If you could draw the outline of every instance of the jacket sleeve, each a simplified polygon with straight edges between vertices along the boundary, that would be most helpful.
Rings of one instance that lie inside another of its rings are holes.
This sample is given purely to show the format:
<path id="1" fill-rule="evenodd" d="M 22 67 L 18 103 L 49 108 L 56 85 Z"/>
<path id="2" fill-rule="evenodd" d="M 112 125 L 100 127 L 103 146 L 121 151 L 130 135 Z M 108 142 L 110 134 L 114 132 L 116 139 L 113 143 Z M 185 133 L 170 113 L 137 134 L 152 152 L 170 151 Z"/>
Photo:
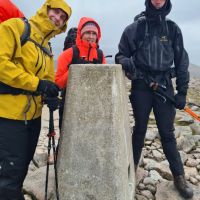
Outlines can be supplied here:
<path id="1" fill-rule="evenodd" d="M 188 69 L 189 65 L 189 60 L 188 55 L 185 49 L 184 48 L 183 39 L 182 34 L 180 28 L 176 25 L 175 37 L 174 46 L 174 62 L 176 74 L 176 88 L 179 94 L 187 95 L 187 91 L 189 82 L 189 73 Z"/>
<path id="2" fill-rule="evenodd" d="M 116 54 L 115 59 L 115 63 L 117 64 L 121 64 L 123 69 L 127 73 L 132 75 L 136 73 L 136 70 L 134 60 L 135 62 L 134 54 L 136 50 L 135 34 L 136 30 L 136 23 L 132 23 L 134 24 L 129 25 L 124 31 L 121 37 L 120 42 L 118 46 L 119 52 Z"/>
<path id="3" fill-rule="evenodd" d="M 58 85 L 60 89 L 62 89 L 66 87 L 68 78 L 68 73 L 69 65 L 71 64 L 73 56 L 73 52 L 72 48 L 70 48 L 62 52 L 60 56 L 58 57 L 58 61 L 56 74 L 55 79 L 56 84 Z"/>
<path id="4" fill-rule="evenodd" d="M 20 37 L 24 29 L 24 24 L 21 19 L 10 19 L 0 25 L 0 37 L 1 35 L 0 44 L 0 64 L 1 62 L 0 69 L 0 81 L 8 85 L 13 87 L 31 91 L 35 91 L 37 87 L 39 79 L 39 78 L 32 74 L 27 72 L 26 71 L 22 66 L 17 65 L 13 59 L 13 57 L 20 57 L 21 55 L 21 48 Z"/>

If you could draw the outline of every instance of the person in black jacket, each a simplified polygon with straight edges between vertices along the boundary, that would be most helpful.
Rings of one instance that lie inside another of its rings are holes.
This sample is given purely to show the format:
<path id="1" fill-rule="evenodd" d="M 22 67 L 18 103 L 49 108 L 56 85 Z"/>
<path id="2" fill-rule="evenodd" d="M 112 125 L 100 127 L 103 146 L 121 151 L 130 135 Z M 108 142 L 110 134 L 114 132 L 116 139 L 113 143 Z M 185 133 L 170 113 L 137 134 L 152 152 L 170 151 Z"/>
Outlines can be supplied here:
<path id="1" fill-rule="evenodd" d="M 134 161 L 137 169 L 143 147 L 149 116 L 152 109 L 154 113 L 162 144 L 165 155 L 169 163 L 170 168 L 174 178 L 174 184 L 182 196 L 186 198 L 189 198 L 193 196 L 193 191 L 187 184 L 185 179 L 183 166 L 180 155 L 178 151 L 174 131 L 175 108 L 180 109 L 184 109 L 186 102 L 186 98 L 189 80 L 189 74 L 188 70 L 189 62 L 188 55 L 184 47 L 182 34 L 180 29 L 175 22 L 174 22 L 165 18 L 171 10 L 171 4 L 170 0 L 145 0 L 146 11 L 141 16 L 135 17 L 136 21 L 125 28 L 118 47 L 119 51 L 116 55 L 115 59 L 116 63 L 121 64 L 124 71 L 128 78 L 132 80 L 132 85 L 130 99 L 133 109 L 135 121 L 135 125 L 133 129 L 132 141 Z M 157 88 L 170 97 L 174 98 L 175 104 L 169 101 L 164 101 L 164 98 L 155 91 Z M 174 76 L 175 73 L 176 79 L 176 87 L 177 93 L 175 96 L 171 80 Z"/>

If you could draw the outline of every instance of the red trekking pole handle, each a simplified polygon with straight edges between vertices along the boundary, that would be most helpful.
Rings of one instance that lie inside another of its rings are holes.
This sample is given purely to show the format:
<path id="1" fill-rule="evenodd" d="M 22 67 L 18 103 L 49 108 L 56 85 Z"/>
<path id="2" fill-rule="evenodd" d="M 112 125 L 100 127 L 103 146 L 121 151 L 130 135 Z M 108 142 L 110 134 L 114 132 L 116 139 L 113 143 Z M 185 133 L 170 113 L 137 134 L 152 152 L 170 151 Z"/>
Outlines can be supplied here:
<path id="1" fill-rule="evenodd" d="M 195 113 L 187 106 L 184 108 L 184 111 L 188 113 L 190 115 L 195 119 L 199 121 L 200 123 L 200 116 Z"/>

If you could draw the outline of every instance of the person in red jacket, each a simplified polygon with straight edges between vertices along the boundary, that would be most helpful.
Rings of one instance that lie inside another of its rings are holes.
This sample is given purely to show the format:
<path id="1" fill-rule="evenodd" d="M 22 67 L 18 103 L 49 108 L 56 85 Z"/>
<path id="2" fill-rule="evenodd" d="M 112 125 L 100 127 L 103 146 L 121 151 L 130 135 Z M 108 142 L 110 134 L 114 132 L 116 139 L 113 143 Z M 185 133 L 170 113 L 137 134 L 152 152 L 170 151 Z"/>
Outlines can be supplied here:
<path id="1" fill-rule="evenodd" d="M 98 48 L 99 46 L 99 41 L 101 37 L 101 30 L 98 24 L 94 19 L 87 17 L 82 17 L 80 20 L 78 27 L 76 41 L 76 46 L 79 52 L 79 57 L 75 59 L 75 63 L 73 56 L 75 56 L 73 49 L 73 47 L 69 48 L 62 52 L 58 58 L 57 73 L 56 71 L 55 81 L 57 85 L 58 85 L 60 89 L 63 89 L 62 101 L 59 110 L 60 117 L 59 126 L 61 130 L 61 124 L 64 105 L 64 100 L 67 83 L 68 77 L 68 71 L 70 64 L 79 64 L 96 63 L 103 64 L 107 63 L 104 56 L 102 52 L 102 58 L 98 57 L 99 53 L 97 52 L 102 51 Z"/>
<path id="2" fill-rule="evenodd" d="M 14 3 L 11 2 L 13 1 L 7 0 L 0 0 L 0 23 L 3 23 L 1 22 L 8 20 L 6 19 L 15 18 L 22 18 L 26 17 L 24 15 Z"/>

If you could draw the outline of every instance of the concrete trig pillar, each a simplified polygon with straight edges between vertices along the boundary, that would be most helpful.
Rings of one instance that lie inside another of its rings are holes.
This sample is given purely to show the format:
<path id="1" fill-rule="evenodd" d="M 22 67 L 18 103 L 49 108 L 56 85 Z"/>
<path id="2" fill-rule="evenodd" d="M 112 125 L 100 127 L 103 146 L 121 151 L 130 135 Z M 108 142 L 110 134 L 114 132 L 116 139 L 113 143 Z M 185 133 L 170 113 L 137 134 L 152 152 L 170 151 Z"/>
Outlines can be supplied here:
<path id="1" fill-rule="evenodd" d="M 63 124 L 58 157 L 58 174 L 60 197 L 61 200 L 133 200 L 135 191 L 135 178 L 132 153 L 131 138 L 127 103 L 128 103 L 125 87 L 125 78 L 120 65 L 94 65 L 73 65 L 70 67 L 65 104 L 65 108 L 63 118 Z"/>

